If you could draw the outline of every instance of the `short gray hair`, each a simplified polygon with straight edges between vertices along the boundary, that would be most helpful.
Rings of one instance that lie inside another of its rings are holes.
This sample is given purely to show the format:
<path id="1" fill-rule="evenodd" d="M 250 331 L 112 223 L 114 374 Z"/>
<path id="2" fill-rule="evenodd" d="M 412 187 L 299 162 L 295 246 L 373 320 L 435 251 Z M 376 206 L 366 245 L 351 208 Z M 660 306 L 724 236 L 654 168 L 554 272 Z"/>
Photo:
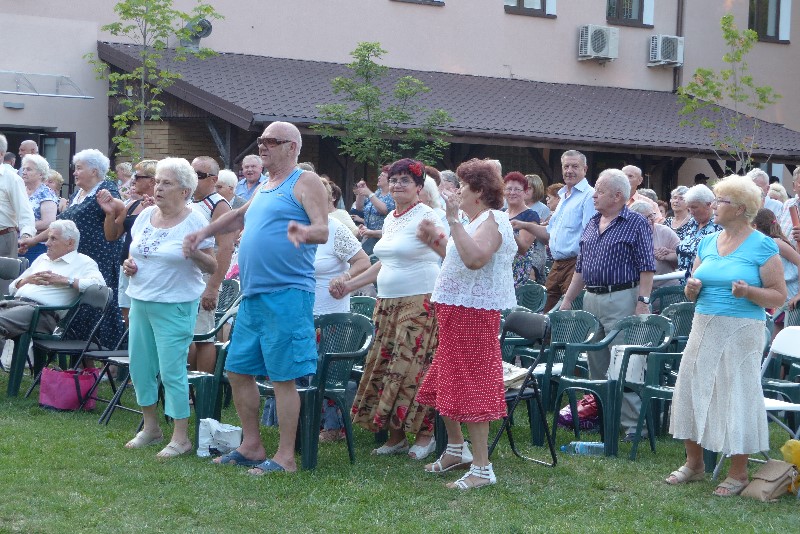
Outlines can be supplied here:
<path id="1" fill-rule="evenodd" d="M 440 172 L 440 181 L 445 181 L 452 184 L 457 188 L 459 188 L 460 184 L 457 176 L 455 172 L 451 170 L 444 170 Z"/>
<path id="2" fill-rule="evenodd" d="M 565 157 L 579 157 L 583 165 L 587 165 L 587 161 L 586 156 L 582 153 L 576 150 L 567 150 L 562 154 L 561 159 L 562 164 Z"/>
<path id="3" fill-rule="evenodd" d="M 426 174 L 425 178 L 424 183 L 422 190 L 427 193 L 431 203 L 427 204 L 432 208 L 442 208 L 439 199 L 440 195 L 436 184 L 434 179 Z"/>
<path id="4" fill-rule="evenodd" d="M 0 134 L 0 153 L 4 153 L 7 151 L 8 145 L 7 139 L 4 134 Z"/>
<path id="5" fill-rule="evenodd" d="M 688 189 L 688 190 L 684 196 L 684 198 L 687 203 L 698 202 L 710 203 L 714 201 L 715 196 L 711 189 L 703 184 L 698 184 Z"/>
<path id="6" fill-rule="evenodd" d="M 314 165 L 310 162 L 302 162 L 297 165 L 300 169 L 301 169 L 305 171 L 312 172 L 316 172 L 315 169 Z"/>
<path id="7" fill-rule="evenodd" d="M 115 165 L 115 170 L 119 173 L 121 172 L 130 176 L 133 174 L 133 165 L 129 162 L 123 162 Z M 117 177 L 119 180 L 119 175 Z"/>
<path id="8" fill-rule="evenodd" d="M 685 195 L 689 189 L 689 187 L 682 185 L 680 185 L 671 191 L 671 196 L 679 195 L 681 196 L 685 196 Z"/>
<path id="9" fill-rule="evenodd" d="M 658 197 L 656 193 L 653 189 L 645 188 L 640 188 L 637 192 L 642 195 L 654 201 L 654 202 L 658 201 Z"/>
<path id="10" fill-rule="evenodd" d="M 235 188 L 238 183 L 238 177 L 232 170 L 224 169 L 219 171 L 217 183 Z"/>
<path id="11" fill-rule="evenodd" d="M 181 188 L 188 189 L 189 193 L 186 197 L 187 200 L 193 193 L 197 186 L 198 179 L 195 171 L 187 160 L 183 158 L 169 157 L 159 161 L 156 167 L 156 173 L 157 175 L 163 172 L 170 172 L 178 182 Z"/>
<path id="12" fill-rule="evenodd" d="M 25 165 L 26 161 L 30 161 L 40 174 L 43 180 L 47 179 L 50 169 L 49 164 L 45 158 L 40 155 L 36 154 L 28 154 L 23 157 L 22 165 Z"/>
<path id="13" fill-rule="evenodd" d="M 82 163 L 88 167 L 96 170 L 101 180 L 105 180 L 110 167 L 110 160 L 102 152 L 96 149 L 85 149 L 75 154 L 72 160 L 73 164 Z"/>
<path id="14" fill-rule="evenodd" d="M 59 230 L 63 238 L 73 240 L 74 244 L 74 249 L 77 250 L 80 240 L 80 233 L 76 225 L 72 220 L 63 219 L 59 219 L 50 223 L 49 229 Z"/>
<path id="15" fill-rule="evenodd" d="M 648 203 L 644 201 L 639 200 L 630 205 L 628 208 L 630 210 L 640 214 L 646 218 L 650 215 L 654 213 L 652 206 Z"/>
<path id="16" fill-rule="evenodd" d="M 250 160 L 248 159 L 253 159 L 257 161 L 259 165 L 263 168 L 263 161 L 260 156 L 252 154 L 249 154 L 244 157 L 242 161 L 242 165 L 244 165 L 246 161 Z"/>
<path id="17" fill-rule="evenodd" d="M 624 172 L 618 169 L 610 168 L 611 169 L 606 169 L 600 173 L 598 180 L 605 178 L 607 179 L 609 184 L 614 192 L 620 192 L 626 200 L 630 197 L 630 193 L 631 187 L 628 179 Z"/>
<path id="18" fill-rule="evenodd" d="M 755 182 L 758 179 L 763 179 L 768 186 L 770 178 L 768 174 L 763 170 L 758 168 L 754 168 L 747 173 L 746 176 Z"/>

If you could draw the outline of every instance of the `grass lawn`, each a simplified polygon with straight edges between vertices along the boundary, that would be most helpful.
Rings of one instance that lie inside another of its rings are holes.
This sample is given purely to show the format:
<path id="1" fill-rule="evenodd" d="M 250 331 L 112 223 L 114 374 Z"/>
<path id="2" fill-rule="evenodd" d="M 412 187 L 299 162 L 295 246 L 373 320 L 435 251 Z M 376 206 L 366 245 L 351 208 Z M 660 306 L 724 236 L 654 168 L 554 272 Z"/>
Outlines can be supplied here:
<path id="1" fill-rule="evenodd" d="M 40 409 L 35 398 L 5 398 L 7 375 L 0 372 L 0 532 L 47 533 L 118 532 L 424 532 L 796 532 L 800 511 L 792 496 L 771 505 L 739 498 L 712 497 L 713 482 L 708 481 L 670 488 L 661 480 L 683 462 L 683 445 L 668 438 L 658 440 L 656 455 L 643 443 L 638 461 L 628 461 L 629 444 L 620 444 L 620 458 L 576 457 L 561 455 L 554 470 L 514 458 L 504 437 L 493 457 L 498 485 L 466 492 L 444 488 L 444 483 L 461 475 L 450 473 L 440 477 L 423 472 L 421 464 L 404 457 L 374 457 L 369 454 L 375 443 L 372 434 L 356 428 L 357 463 L 350 465 L 344 443 L 321 444 L 319 464 L 316 471 L 258 477 L 247 476 L 242 468 L 210 465 L 209 460 L 191 455 L 168 461 L 156 461 L 157 448 L 127 450 L 121 445 L 132 436 L 139 420 L 136 415 L 117 410 L 108 426 L 98 426 L 99 413 L 59 413 Z M 780 457 L 779 448 L 786 440 L 785 432 L 772 428 L 773 457 Z M 277 429 L 261 431 L 269 452 L 277 446 Z M 239 423 L 231 407 L 223 415 L 224 422 Z M 569 432 L 558 430 L 559 446 L 571 440 Z M 528 452 L 544 459 L 547 449 L 527 447 Z M 527 429 L 520 424 L 515 434 L 525 443 Z M 587 434 L 583 439 L 598 440 L 597 434 Z M 527 420 L 521 412 L 517 421 Z M 131 395 L 125 404 L 135 403 Z"/>

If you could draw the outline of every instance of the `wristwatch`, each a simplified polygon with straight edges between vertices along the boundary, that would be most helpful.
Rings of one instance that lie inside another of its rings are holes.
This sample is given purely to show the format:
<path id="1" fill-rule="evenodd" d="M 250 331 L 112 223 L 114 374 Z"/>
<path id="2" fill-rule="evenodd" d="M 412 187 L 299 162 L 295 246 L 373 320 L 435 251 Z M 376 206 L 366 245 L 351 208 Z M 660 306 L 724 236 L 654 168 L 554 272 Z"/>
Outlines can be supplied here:
<path id="1" fill-rule="evenodd" d="M 67 282 L 68 280 L 68 286 L 71 287 L 74 285 L 75 279 L 74 277 L 68 277 Z"/>
<path id="2" fill-rule="evenodd" d="M 641 294 L 636 301 L 641 302 L 649 305 L 651 300 L 650 297 L 641 296 Z"/>

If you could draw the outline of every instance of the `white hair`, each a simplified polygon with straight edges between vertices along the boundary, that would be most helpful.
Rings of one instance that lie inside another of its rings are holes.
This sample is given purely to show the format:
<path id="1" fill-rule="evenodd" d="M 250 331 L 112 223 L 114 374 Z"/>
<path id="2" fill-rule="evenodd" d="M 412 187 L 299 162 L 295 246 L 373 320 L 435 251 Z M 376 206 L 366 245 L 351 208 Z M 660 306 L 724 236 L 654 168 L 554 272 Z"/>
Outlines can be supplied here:
<path id="1" fill-rule="evenodd" d="M 75 251 L 78 248 L 80 239 L 80 233 L 75 223 L 71 220 L 64 219 L 61 219 L 50 222 L 49 229 L 59 230 L 62 238 L 73 240 Z"/>
<path id="2" fill-rule="evenodd" d="M 96 170 L 101 180 L 105 179 L 110 166 L 110 160 L 102 152 L 96 149 L 85 149 L 75 154 L 72 160 L 73 164 L 82 163 L 88 167 Z"/>
<path id="3" fill-rule="evenodd" d="M 646 218 L 654 213 L 652 206 L 648 203 L 644 201 L 639 200 L 630 205 L 628 208 L 630 210 L 640 214 Z"/>
<path id="4" fill-rule="evenodd" d="M 760 179 L 763 179 L 766 184 L 769 184 L 770 177 L 766 172 L 759 168 L 755 168 L 748 172 L 746 176 L 755 182 Z"/>
<path id="5" fill-rule="evenodd" d="M 0 134 L 0 153 L 4 153 L 7 152 L 8 145 L 7 140 L 7 139 L 4 134 Z"/>
<path id="6" fill-rule="evenodd" d="M 698 184 L 688 189 L 688 190 L 684 195 L 684 199 L 686 203 L 698 202 L 711 203 L 715 198 L 714 194 L 710 188 L 703 184 Z"/>
<path id="7" fill-rule="evenodd" d="M 629 199 L 631 187 L 628 179 L 624 172 L 618 169 L 610 168 L 612 169 L 606 169 L 600 173 L 598 180 L 605 178 L 612 191 L 621 193 L 625 199 Z"/>
<path id="8" fill-rule="evenodd" d="M 426 204 L 430 207 L 436 209 L 441 207 L 439 200 L 440 196 L 435 180 L 431 177 L 425 174 L 424 184 L 421 192 L 425 192 L 428 196 L 429 200 Z"/>
<path id="9" fill-rule="evenodd" d="M 187 200 L 193 193 L 197 186 L 198 179 L 196 172 L 187 159 L 171 157 L 160 160 L 156 167 L 156 173 L 157 175 L 163 172 L 170 172 L 177 181 L 181 188 L 188 189 L 189 193 L 185 196 Z"/>
<path id="10" fill-rule="evenodd" d="M 238 177 L 232 170 L 224 169 L 219 171 L 217 183 L 235 188 L 238 183 Z"/>
<path id="11" fill-rule="evenodd" d="M 50 170 L 49 164 L 45 158 L 40 155 L 36 154 L 28 154 L 23 157 L 22 161 L 22 165 L 25 165 L 26 161 L 30 161 L 40 174 L 43 180 L 47 178 Z"/>
<path id="12" fill-rule="evenodd" d="M 263 169 L 263 162 L 260 156 L 252 154 L 249 154 L 244 157 L 242 161 L 242 165 L 243 165 L 249 160 L 255 160 Z"/>

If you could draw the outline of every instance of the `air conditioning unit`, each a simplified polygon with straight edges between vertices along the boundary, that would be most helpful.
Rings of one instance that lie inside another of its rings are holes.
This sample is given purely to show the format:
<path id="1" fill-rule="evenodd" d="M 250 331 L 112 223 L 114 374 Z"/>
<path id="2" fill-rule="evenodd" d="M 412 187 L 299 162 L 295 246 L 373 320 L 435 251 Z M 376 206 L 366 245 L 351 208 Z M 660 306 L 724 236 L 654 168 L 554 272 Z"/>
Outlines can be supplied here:
<path id="1" fill-rule="evenodd" d="M 650 39 L 648 66 L 668 66 L 673 67 L 682 65 L 684 56 L 684 37 L 665 35 L 652 35 Z"/>
<path id="2" fill-rule="evenodd" d="M 612 60 L 618 58 L 619 30 L 616 28 L 594 25 L 584 25 L 579 27 L 578 58 L 580 60 L 596 59 L 601 60 Z"/>

